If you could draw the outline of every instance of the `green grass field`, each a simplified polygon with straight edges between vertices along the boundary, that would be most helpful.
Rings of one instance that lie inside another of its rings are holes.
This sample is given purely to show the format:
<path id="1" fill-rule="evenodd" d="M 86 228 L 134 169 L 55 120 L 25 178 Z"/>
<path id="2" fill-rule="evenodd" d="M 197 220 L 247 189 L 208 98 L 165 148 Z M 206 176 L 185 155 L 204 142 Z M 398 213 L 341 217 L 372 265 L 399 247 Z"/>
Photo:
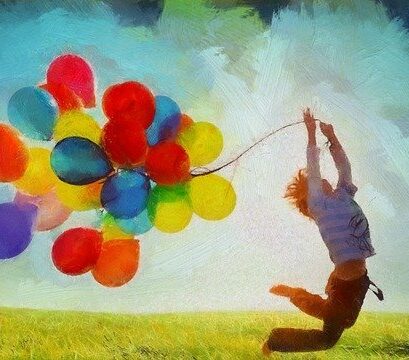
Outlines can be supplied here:
<path id="1" fill-rule="evenodd" d="M 96 359 L 100 360 L 109 359 L 261 359 L 260 346 L 272 327 L 281 326 L 314 327 L 320 326 L 320 322 L 301 314 L 293 313 L 209 313 L 158 315 L 122 315 L 70 312 L 54 312 L 10 309 L 0 309 L 0 359 Z M 325 352 L 281 355 L 274 358 L 293 359 L 369 359 L 409 358 L 409 314 L 383 314 L 363 313 L 354 327 L 346 331 L 335 348 Z"/>

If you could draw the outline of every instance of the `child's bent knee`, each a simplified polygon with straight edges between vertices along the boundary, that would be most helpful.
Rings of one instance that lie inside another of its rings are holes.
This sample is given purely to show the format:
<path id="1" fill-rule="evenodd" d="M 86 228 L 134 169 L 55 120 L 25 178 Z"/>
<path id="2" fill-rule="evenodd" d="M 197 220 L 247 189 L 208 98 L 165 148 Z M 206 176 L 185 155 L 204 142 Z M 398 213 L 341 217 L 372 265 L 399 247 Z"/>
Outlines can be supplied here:
<path id="1" fill-rule="evenodd" d="M 335 346 L 342 334 L 344 329 L 338 329 L 340 330 L 329 332 L 324 332 L 324 339 L 325 349 L 329 349 Z"/>

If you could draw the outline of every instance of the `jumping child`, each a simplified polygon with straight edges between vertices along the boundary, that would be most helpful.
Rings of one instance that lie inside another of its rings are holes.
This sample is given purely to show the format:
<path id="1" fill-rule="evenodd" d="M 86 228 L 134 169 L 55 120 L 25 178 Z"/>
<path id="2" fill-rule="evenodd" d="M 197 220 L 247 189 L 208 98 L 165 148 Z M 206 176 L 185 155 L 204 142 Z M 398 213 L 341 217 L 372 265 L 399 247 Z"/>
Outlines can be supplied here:
<path id="1" fill-rule="evenodd" d="M 269 291 L 273 294 L 286 297 L 302 311 L 323 321 L 323 330 L 313 329 L 309 330 L 288 328 L 274 328 L 261 350 L 267 357 L 272 351 L 285 352 L 302 352 L 329 349 L 335 345 L 345 329 L 350 327 L 355 323 L 370 285 L 374 285 L 368 278 L 365 259 L 376 254 L 371 242 L 368 222 L 362 210 L 354 200 L 357 188 L 352 181 L 350 163 L 331 125 L 320 122 L 320 129 L 330 144 L 330 151 L 340 176 L 335 190 L 326 179 L 321 178 L 319 163 L 319 149 L 316 143 L 316 121 L 308 108 L 304 113 L 304 121 L 308 135 L 307 158 L 307 170 L 301 170 L 288 187 L 285 195 L 298 209 L 301 213 L 315 222 L 318 227 L 323 240 L 329 251 L 329 255 L 335 267 L 330 276 L 325 290 L 327 298 L 312 294 L 301 288 L 294 288 L 284 285 L 273 286 Z M 378 289 L 376 294 L 381 301 L 384 294 Z"/>

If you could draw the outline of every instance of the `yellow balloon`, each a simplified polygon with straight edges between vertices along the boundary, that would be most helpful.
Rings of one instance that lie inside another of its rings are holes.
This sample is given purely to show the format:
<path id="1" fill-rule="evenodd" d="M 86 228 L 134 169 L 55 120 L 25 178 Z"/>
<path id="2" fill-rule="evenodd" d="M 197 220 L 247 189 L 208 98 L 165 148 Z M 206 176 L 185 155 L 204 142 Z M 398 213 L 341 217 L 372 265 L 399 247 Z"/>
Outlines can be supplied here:
<path id="1" fill-rule="evenodd" d="M 101 134 L 101 130 L 98 124 L 94 118 L 87 114 L 76 110 L 65 112 L 59 116 L 56 125 L 54 129 L 54 138 L 57 142 L 65 138 L 70 137 L 76 136 L 86 138 L 98 144 L 100 142 Z"/>
<path id="2" fill-rule="evenodd" d="M 221 132 L 214 124 L 207 122 L 195 122 L 181 131 L 177 138 L 177 142 L 187 151 L 192 166 L 203 166 L 215 160 L 220 154 L 223 148 L 223 137 Z"/>
<path id="3" fill-rule="evenodd" d="M 161 231 L 167 233 L 173 233 L 178 232 L 182 230 L 188 226 L 192 217 L 193 211 L 187 199 L 183 199 L 172 202 L 159 202 L 156 207 L 155 217 L 153 223 L 156 228 Z"/>
<path id="4" fill-rule="evenodd" d="M 132 240 L 134 239 L 133 235 L 125 233 L 117 224 L 114 217 L 112 215 L 106 214 L 102 220 L 102 224 L 101 228 L 102 228 L 103 241 L 106 241 L 122 239 Z"/>
<path id="5" fill-rule="evenodd" d="M 208 220 L 220 220 L 231 214 L 235 207 L 236 203 L 236 194 L 230 182 L 220 176 L 213 174 L 195 177 L 190 181 L 189 193 L 193 209 L 196 214 L 202 218 Z"/>
<path id="6" fill-rule="evenodd" d="M 101 191 L 103 184 L 100 182 L 96 182 L 91 184 L 78 186 L 69 184 L 58 180 L 56 186 L 57 196 L 62 203 L 67 207 L 72 210 L 79 211 L 83 211 L 100 208 L 102 207 L 100 200 Z"/>
<path id="7" fill-rule="evenodd" d="M 48 193 L 54 187 L 58 180 L 51 167 L 50 162 L 50 152 L 48 149 L 40 148 L 31 148 L 29 151 L 29 159 L 28 166 L 23 176 L 18 180 L 14 182 L 15 186 L 20 190 L 31 195 L 42 195 Z"/>

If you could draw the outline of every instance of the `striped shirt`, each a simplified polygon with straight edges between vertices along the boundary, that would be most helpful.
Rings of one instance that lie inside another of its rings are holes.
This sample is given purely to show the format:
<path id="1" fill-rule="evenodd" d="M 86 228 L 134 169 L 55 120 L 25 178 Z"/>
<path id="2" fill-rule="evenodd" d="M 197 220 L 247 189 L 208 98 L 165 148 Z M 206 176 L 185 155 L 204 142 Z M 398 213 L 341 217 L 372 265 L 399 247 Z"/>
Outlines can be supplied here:
<path id="1" fill-rule="evenodd" d="M 326 195 L 322 190 L 322 181 L 319 166 L 319 149 L 316 147 L 307 147 L 308 192 L 308 203 L 309 209 L 318 227 L 323 240 L 328 249 L 331 260 L 336 265 L 352 260 L 363 259 L 375 255 L 375 251 L 371 243 L 369 227 L 368 221 L 359 205 L 354 200 L 354 196 L 358 188 L 352 182 L 350 165 L 348 159 L 341 146 L 331 146 L 330 150 L 339 174 L 338 184 L 332 195 Z"/>

